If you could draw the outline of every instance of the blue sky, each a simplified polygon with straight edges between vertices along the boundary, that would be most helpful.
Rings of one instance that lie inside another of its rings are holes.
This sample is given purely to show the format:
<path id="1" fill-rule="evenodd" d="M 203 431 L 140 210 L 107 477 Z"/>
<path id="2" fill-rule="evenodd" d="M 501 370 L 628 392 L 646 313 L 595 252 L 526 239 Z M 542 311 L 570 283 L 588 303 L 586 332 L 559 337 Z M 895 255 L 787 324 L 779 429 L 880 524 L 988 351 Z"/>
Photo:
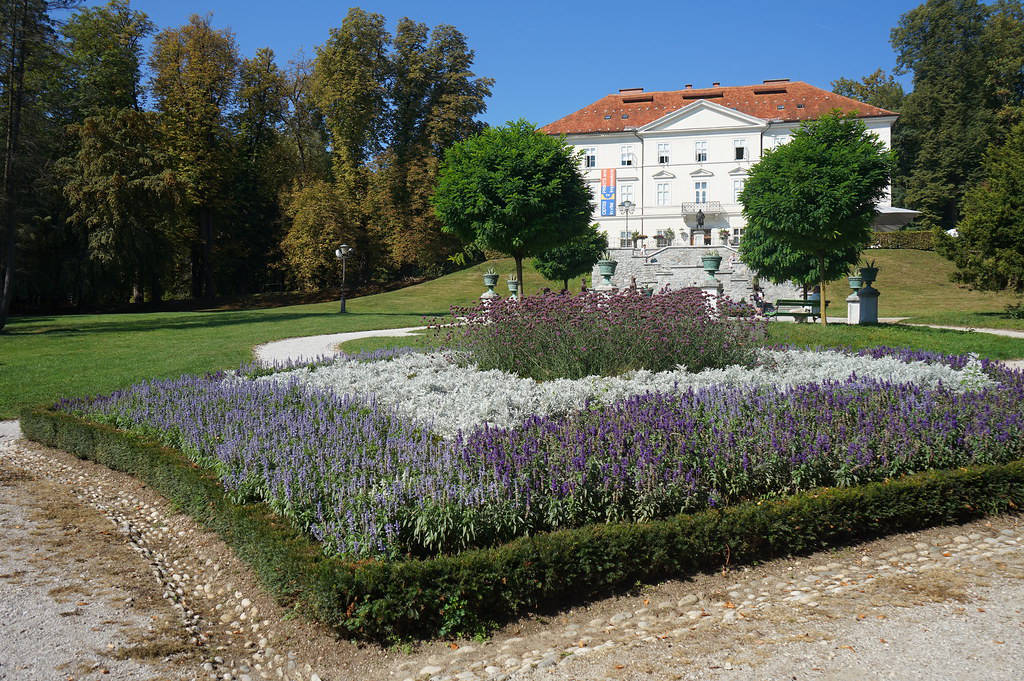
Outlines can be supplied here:
<path id="1" fill-rule="evenodd" d="M 827 88 L 839 76 L 859 78 L 880 67 L 890 71 L 896 64 L 888 36 L 901 15 L 924 0 L 871 0 L 828 2 L 804 0 L 770 3 L 751 0 L 685 0 L 639 3 L 599 0 L 576 2 L 521 0 L 512 4 L 469 0 L 430 2 L 407 0 L 377 1 L 358 4 L 365 10 L 383 14 L 391 28 L 403 15 L 432 26 L 448 22 L 463 32 L 476 52 L 476 73 L 496 79 L 484 121 L 495 124 L 522 117 L 543 125 L 574 111 L 621 87 L 643 87 L 650 91 L 677 89 L 688 83 L 707 88 L 714 80 L 726 85 L 754 84 L 768 78 L 787 77 Z M 301 49 L 310 57 L 327 38 L 331 27 L 338 27 L 350 4 L 320 0 L 133 0 L 132 6 L 147 13 L 159 28 L 179 26 L 193 13 L 212 13 L 215 27 L 233 29 L 243 55 L 250 56 L 260 47 L 270 46 L 283 66 Z M 909 89 L 909 77 L 903 77 L 904 87 Z M 105 4 L 92 0 L 87 5 Z"/>

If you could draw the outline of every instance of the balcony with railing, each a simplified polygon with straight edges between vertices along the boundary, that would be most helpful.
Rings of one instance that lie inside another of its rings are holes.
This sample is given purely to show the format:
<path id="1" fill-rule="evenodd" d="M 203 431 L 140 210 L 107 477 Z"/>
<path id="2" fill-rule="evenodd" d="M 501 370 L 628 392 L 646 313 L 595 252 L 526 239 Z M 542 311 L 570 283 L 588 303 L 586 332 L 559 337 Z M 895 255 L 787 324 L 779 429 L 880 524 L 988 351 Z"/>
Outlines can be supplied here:
<path id="1" fill-rule="evenodd" d="M 706 202 L 690 202 L 682 204 L 681 214 L 684 216 L 695 215 L 698 211 L 702 211 L 706 215 L 719 214 L 725 212 L 720 201 L 708 201 Z"/>

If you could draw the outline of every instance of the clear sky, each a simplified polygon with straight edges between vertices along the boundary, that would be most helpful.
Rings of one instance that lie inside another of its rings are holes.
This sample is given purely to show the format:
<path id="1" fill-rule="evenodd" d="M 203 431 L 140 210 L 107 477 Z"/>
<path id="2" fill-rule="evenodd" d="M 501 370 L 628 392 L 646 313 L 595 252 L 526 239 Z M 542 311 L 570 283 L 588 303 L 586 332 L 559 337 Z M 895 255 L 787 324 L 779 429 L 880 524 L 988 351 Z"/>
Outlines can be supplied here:
<path id="1" fill-rule="evenodd" d="M 475 72 L 496 80 L 484 120 L 495 125 L 522 116 L 542 126 L 623 87 L 643 87 L 649 91 L 679 89 L 686 83 L 708 88 L 714 80 L 726 85 L 749 85 L 770 78 L 786 77 L 826 88 L 838 77 L 860 78 L 881 67 L 891 71 L 896 62 L 888 37 L 902 14 L 924 0 L 793 0 L 771 3 L 754 0 L 681 0 L 660 2 L 528 0 L 501 3 L 485 0 L 449 0 L 445 2 L 406 0 L 367 0 L 357 6 L 384 15 L 391 29 L 403 15 L 431 26 L 447 22 L 463 32 L 476 53 Z M 160 29 L 183 24 L 192 13 L 212 13 L 214 27 L 232 29 L 244 56 L 251 56 L 259 47 L 270 46 L 283 66 L 302 49 L 310 57 L 340 23 L 350 3 L 325 0 L 132 0 L 132 6 L 147 13 Z M 87 5 L 105 4 L 105 0 L 88 0 Z M 909 91 L 907 75 L 900 79 Z"/>

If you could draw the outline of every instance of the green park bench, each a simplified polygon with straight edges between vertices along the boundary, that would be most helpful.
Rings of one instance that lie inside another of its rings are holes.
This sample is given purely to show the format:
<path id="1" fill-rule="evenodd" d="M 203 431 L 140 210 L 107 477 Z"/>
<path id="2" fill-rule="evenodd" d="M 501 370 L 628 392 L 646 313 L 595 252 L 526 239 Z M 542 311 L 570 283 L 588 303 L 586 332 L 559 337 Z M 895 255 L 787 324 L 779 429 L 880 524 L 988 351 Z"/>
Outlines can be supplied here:
<path id="1" fill-rule="evenodd" d="M 809 317 L 817 319 L 820 315 L 820 301 L 816 300 L 790 299 L 779 299 L 774 302 L 774 308 L 765 313 L 767 317 L 792 316 L 799 322 L 805 321 Z M 827 299 L 825 302 L 826 310 L 830 303 Z"/>

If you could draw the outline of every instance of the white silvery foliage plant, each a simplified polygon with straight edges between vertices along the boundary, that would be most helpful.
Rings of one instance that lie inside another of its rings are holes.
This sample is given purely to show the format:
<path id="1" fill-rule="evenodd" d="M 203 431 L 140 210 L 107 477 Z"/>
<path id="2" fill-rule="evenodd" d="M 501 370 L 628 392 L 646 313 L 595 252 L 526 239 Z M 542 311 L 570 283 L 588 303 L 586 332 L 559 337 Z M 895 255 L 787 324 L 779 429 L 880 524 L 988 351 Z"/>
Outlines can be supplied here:
<path id="1" fill-rule="evenodd" d="M 410 354 L 384 361 L 362 362 L 342 359 L 323 367 L 274 374 L 256 379 L 263 381 L 286 381 L 296 377 L 308 387 L 367 397 L 372 396 L 445 437 L 453 437 L 459 430 L 467 431 L 485 423 L 501 427 L 516 426 L 531 415 L 554 416 L 576 412 L 593 403 L 611 403 L 637 394 L 667 392 L 712 386 L 768 386 L 779 387 L 845 380 L 850 377 L 916 384 L 929 389 L 940 385 L 957 390 L 978 390 L 996 384 L 984 372 L 976 359 L 959 371 L 943 364 L 902 361 L 893 357 L 873 358 L 829 351 L 760 350 L 760 365 L 750 368 L 735 366 L 692 373 L 682 368 L 662 372 L 636 371 L 613 377 L 591 376 L 576 380 L 564 379 L 540 382 L 496 370 L 481 371 L 473 367 L 459 367 L 442 353 Z"/>

